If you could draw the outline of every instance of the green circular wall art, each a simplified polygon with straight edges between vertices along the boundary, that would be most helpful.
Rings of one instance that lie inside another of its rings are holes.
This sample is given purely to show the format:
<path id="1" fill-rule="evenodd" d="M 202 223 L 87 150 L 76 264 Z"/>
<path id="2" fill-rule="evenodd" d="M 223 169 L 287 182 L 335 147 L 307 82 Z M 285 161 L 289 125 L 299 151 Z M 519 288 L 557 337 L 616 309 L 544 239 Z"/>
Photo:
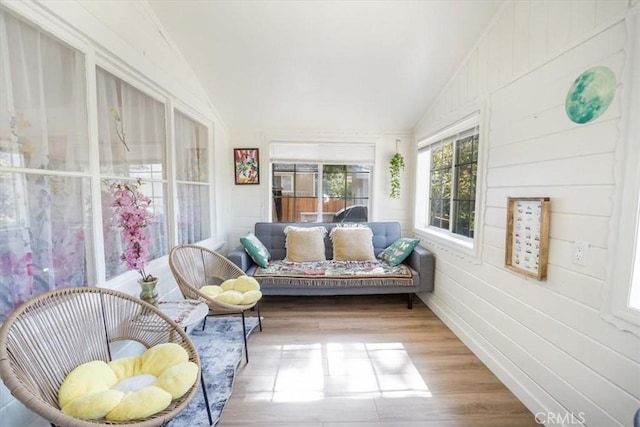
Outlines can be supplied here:
<path id="1" fill-rule="evenodd" d="M 611 103 L 615 94 L 616 86 L 616 79 L 612 70 L 605 66 L 598 66 L 589 69 L 584 72 L 575 80 L 568 93 L 566 98 L 565 105 L 566 112 L 568 116 L 573 122 L 581 124 L 587 123 L 595 119 L 604 113 Z"/>

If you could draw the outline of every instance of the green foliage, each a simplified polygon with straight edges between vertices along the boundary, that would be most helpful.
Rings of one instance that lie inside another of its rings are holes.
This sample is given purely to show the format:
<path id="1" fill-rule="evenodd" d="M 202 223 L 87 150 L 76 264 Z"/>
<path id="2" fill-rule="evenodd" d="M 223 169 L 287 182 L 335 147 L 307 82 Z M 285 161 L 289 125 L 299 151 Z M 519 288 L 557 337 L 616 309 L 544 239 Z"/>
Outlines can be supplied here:
<path id="1" fill-rule="evenodd" d="M 390 183 L 391 185 L 390 197 L 396 199 L 400 197 L 400 172 L 404 169 L 405 165 L 403 156 L 399 153 L 395 153 L 390 162 L 389 168 L 391 179 Z"/>
<path id="2" fill-rule="evenodd" d="M 348 198 L 352 197 L 352 185 L 351 180 L 347 179 L 347 175 L 345 166 L 339 165 L 325 165 L 323 168 L 323 189 L 328 196 L 332 198 Z"/>

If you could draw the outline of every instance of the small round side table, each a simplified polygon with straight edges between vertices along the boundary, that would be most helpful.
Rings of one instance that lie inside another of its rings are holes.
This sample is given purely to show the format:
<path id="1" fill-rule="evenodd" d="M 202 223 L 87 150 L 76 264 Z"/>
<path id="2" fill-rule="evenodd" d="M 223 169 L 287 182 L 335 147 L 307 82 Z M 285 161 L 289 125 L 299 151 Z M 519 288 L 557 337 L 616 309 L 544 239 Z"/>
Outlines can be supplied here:
<path id="1" fill-rule="evenodd" d="M 177 301 L 160 301 L 158 304 L 158 308 L 186 331 L 190 327 L 202 321 L 207 315 L 209 311 L 208 306 L 203 302 L 192 300 L 181 300 Z"/>

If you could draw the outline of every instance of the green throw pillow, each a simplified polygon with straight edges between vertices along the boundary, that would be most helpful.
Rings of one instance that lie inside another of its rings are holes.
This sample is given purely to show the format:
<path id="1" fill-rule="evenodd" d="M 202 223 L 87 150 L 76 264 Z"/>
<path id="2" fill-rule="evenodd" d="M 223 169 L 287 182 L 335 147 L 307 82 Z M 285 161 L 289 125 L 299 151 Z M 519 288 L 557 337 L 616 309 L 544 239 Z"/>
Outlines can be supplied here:
<path id="1" fill-rule="evenodd" d="M 401 238 L 397 240 L 378 255 L 378 259 L 394 266 L 398 265 L 403 262 L 418 244 L 420 239 Z"/>
<path id="2" fill-rule="evenodd" d="M 245 236 L 240 238 L 240 241 L 245 250 L 256 264 L 262 267 L 267 267 L 270 254 L 266 247 L 262 243 L 253 233 L 249 232 Z"/>

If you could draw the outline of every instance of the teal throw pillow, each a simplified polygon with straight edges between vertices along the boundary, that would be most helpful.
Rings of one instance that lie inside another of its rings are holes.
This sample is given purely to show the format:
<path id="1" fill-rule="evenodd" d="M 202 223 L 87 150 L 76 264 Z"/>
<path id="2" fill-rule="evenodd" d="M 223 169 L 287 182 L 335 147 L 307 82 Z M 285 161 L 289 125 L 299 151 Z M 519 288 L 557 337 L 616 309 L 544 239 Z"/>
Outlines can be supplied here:
<path id="1" fill-rule="evenodd" d="M 404 261 L 418 244 L 420 239 L 401 238 L 397 240 L 378 255 L 378 259 L 394 266 L 398 265 Z"/>
<path id="2" fill-rule="evenodd" d="M 268 250 L 263 244 L 253 233 L 249 232 L 245 236 L 240 238 L 240 241 L 245 250 L 256 264 L 262 267 L 267 267 L 269 260 L 271 256 Z"/>

